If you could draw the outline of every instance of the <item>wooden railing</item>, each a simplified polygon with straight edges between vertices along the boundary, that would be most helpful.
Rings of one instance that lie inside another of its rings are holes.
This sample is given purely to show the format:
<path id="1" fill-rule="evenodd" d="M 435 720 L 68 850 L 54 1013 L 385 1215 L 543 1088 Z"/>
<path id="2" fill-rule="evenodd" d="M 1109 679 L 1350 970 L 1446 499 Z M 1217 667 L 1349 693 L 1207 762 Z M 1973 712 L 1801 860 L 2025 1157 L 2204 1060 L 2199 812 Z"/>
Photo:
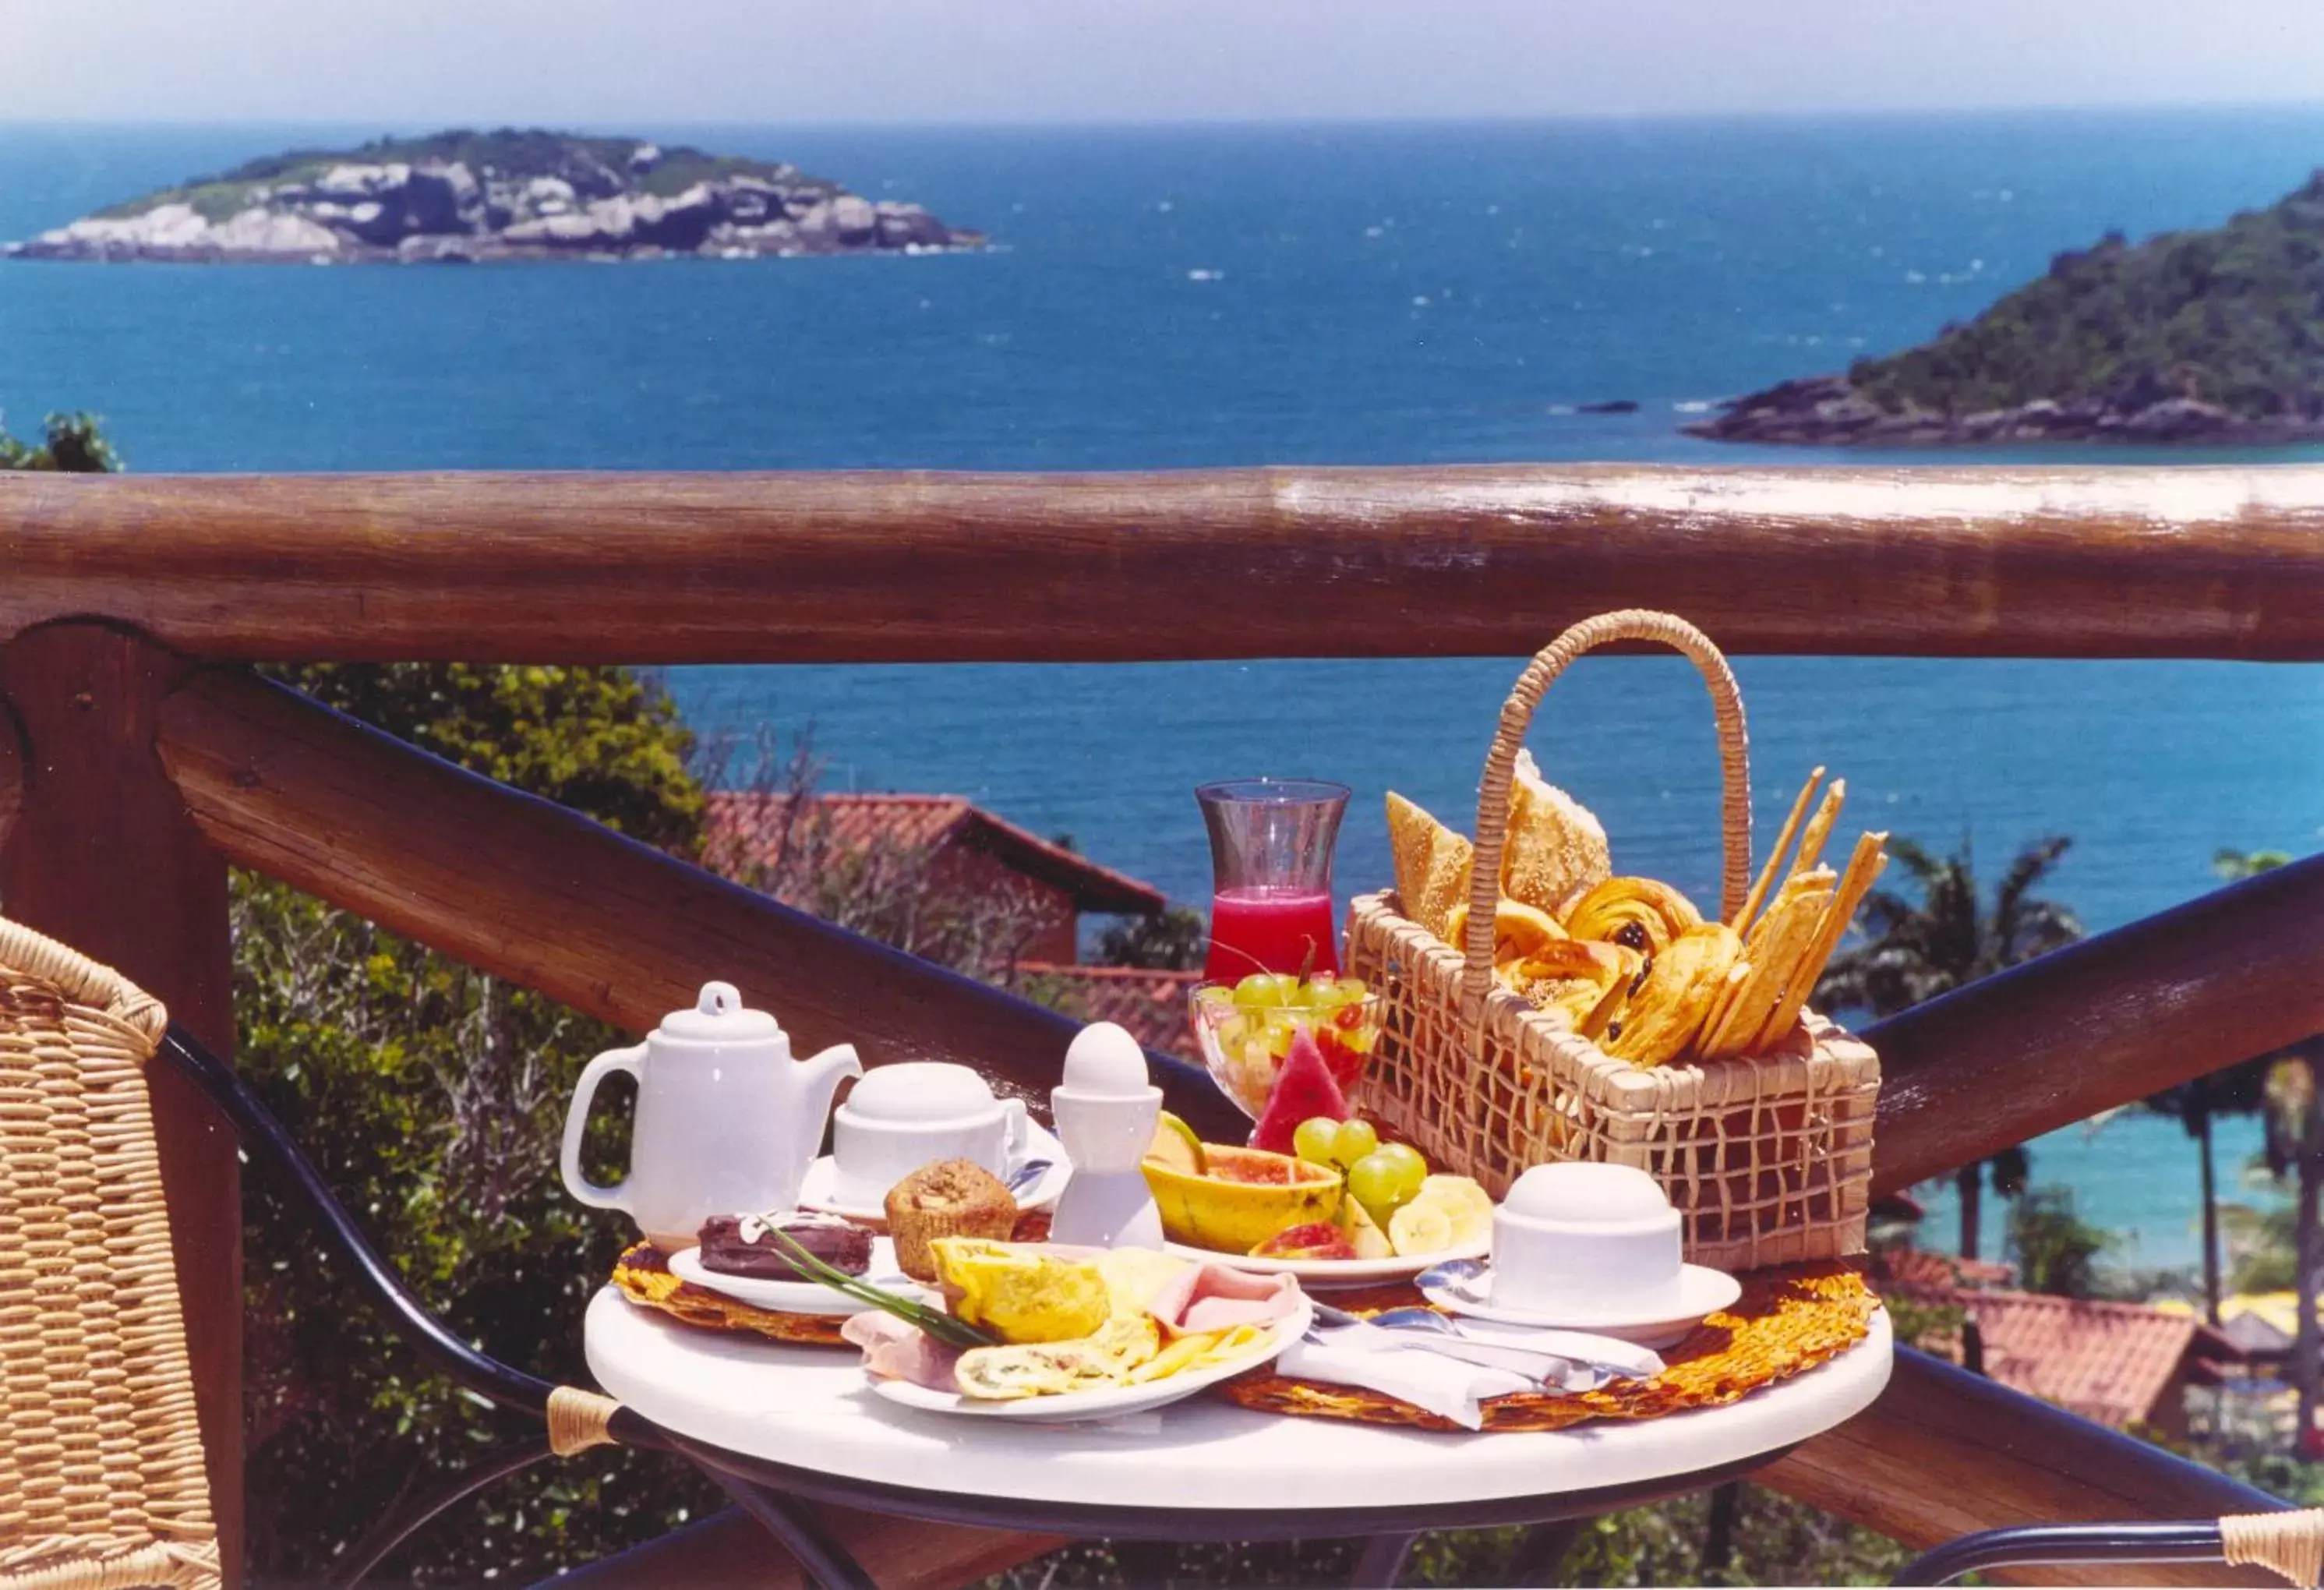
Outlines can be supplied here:
<path id="1" fill-rule="evenodd" d="M 1329 470 L 1050 478 L 903 475 L 118 478 L 0 476 L 0 907 L 122 966 L 222 1053 L 232 1042 L 224 909 L 226 862 L 263 870 L 477 966 L 632 1028 L 647 1025 L 715 968 L 783 1010 L 809 1045 L 852 1038 L 869 1058 L 956 1058 L 1032 1095 L 1051 1081 L 1070 1028 L 1056 1016 L 788 911 L 549 805 L 466 774 L 217 660 L 867 661 L 1521 653 L 1586 612 L 1639 603 L 1685 611 L 1732 652 L 2324 660 L 2324 468 L 2266 470 Z M 2324 1027 L 2324 858 L 2314 858 L 2116 932 L 1883 1023 L 1878 1184 L 1895 1188 Z M 2207 1470 L 1911 1354 L 1877 1408 L 1764 1472 L 1764 1479 L 1918 1545 L 1987 1524 L 2044 1518 L 2186 1516 L 2266 1503 Z M 233 1151 L 197 1102 L 156 1100 L 214 1476 L 231 1527 L 239 1493 L 239 1232 Z M 990 1539 L 930 1536 L 899 1559 L 899 1582 L 937 1584 L 997 1561 Z M 1223 1105 L 1184 1072 L 1167 1077 L 1175 1108 L 1224 1128 Z"/>

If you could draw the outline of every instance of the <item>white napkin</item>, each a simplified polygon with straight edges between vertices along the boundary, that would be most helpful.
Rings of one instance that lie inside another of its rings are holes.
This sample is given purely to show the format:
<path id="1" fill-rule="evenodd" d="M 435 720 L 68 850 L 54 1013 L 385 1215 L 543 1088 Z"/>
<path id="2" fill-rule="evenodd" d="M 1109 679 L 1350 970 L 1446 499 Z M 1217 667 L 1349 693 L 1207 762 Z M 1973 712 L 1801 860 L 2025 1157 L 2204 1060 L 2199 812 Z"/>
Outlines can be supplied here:
<path id="1" fill-rule="evenodd" d="M 1460 1321 L 1462 1336 L 1484 1344 L 1508 1345 L 1559 1354 L 1577 1360 L 1608 1364 L 1643 1380 L 1663 1373 L 1667 1366 L 1658 1354 L 1648 1348 L 1607 1336 L 1567 1329 L 1518 1326 L 1464 1317 Z"/>
<path id="2" fill-rule="evenodd" d="M 1468 1364 L 1394 1342 L 1393 1334 L 1359 1326 L 1339 1328 L 1323 1327 L 1293 1344 L 1275 1363 L 1276 1372 L 1286 1376 L 1366 1388 L 1389 1395 L 1473 1430 L 1482 1427 L 1481 1401 L 1492 1397 L 1534 1389 L 1534 1383 L 1515 1373 Z"/>

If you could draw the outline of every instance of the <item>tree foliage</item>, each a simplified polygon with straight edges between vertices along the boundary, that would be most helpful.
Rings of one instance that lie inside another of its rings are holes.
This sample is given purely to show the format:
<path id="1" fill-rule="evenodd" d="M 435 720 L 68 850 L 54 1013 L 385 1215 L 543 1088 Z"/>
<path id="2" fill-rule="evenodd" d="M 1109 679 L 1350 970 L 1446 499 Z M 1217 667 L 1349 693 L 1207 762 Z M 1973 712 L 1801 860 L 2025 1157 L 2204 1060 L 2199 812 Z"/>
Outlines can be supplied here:
<path id="1" fill-rule="evenodd" d="M 2021 849 L 1996 889 L 1989 909 L 1980 899 L 1970 842 L 1951 856 L 1938 857 L 1910 839 L 1895 840 L 1888 848 L 1922 895 L 1917 902 L 1887 890 L 1874 890 L 1864 904 L 1866 940 L 1834 957 L 1818 985 L 1818 1001 L 1825 1008 L 1863 1009 L 1877 1016 L 1890 1015 L 2077 940 L 2083 930 L 2070 910 L 2034 892 L 2063 857 L 2072 841 L 2056 835 Z"/>
<path id="2" fill-rule="evenodd" d="M 1996 889 L 1989 910 L 1981 901 L 1969 840 L 1952 856 L 1938 857 L 1910 839 L 1895 840 L 1888 848 L 1919 890 L 1917 902 L 1888 890 L 1874 891 L 1865 901 L 1866 939 L 1834 957 L 1817 985 L 1817 1003 L 1825 1010 L 1864 1010 L 1877 1017 L 1891 1015 L 2079 939 L 2081 926 L 2070 910 L 2034 893 L 2070 848 L 2070 838 L 2054 835 L 2021 849 Z M 1979 1199 L 1986 1179 L 2006 1198 L 2023 1193 L 2030 1173 L 2030 1155 L 2018 1145 L 1961 1169 L 1955 1177 L 1961 1211 L 1960 1251 L 1965 1257 L 1978 1257 L 1980 1248 Z"/>
<path id="3" fill-rule="evenodd" d="M 590 1055 L 625 1040 L 614 1029 L 262 878 L 237 875 L 233 898 L 239 1066 L 410 1284 L 464 1336 L 535 1373 L 586 1383 L 576 1323 L 623 1238 L 618 1224 L 574 1206 L 557 1181 L 555 1148 L 574 1080 Z M 319 1264 L 302 1202 L 272 1176 L 254 1171 L 245 1185 L 250 1568 L 254 1578 L 312 1579 L 406 1491 L 426 1489 L 520 1430 L 423 1370 L 334 1268 Z M 316 696 L 427 749 L 681 853 L 696 846 L 703 797 L 685 768 L 690 742 L 666 695 L 626 670 L 365 665 L 300 668 L 289 677 Z M 399 1567 L 423 1579 L 535 1578 L 664 1531 L 716 1502 L 716 1493 L 682 1467 L 651 1456 L 600 1453 L 527 1471 L 421 1536 Z"/>
<path id="4" fill-rule="evenodd" d="M 2222 227 L 2166 234 L 2134 245 L 2114 232 L 2090 249 L 2057 254 L 2044 276 L 2012 292 L 1965 326 L 1949 328 L 1933 341 L 1889 358 L 1860 360 L 1849 374 L 1853 386 L 1890 412 L 1916 408 L 1960 416 L 2045 399 L 2135 410 L 2171 398 L 2195 398 L 2250 418 L 2324 416 L 2324 171 L 2272 208 L 2238 214 Z"/>
<path id="5" fill-rule="evenodd" d="M 1159 970 L 1196 970 L 1204 966 L 1209 948 L 1209 929 L 1204 915 L 1190 908 L 1173 906 L 1157 914 L 1126 917 L 1110 925 L 1099 934 L 1095 947 L 1095 961 L 1102 965 Z"/>
<path id="6" fill-rule="evenodd" d="M 2113 1234 L 2078 1217 L 2070 1188 L 2049 1186 L 2026 1191 L 2014 1202 L 2007 1225 L 2006 1252 L 2017 1271 L 2018 1283 L 2026 1290 L 2078 1299 L 2100 1297 L 2107 1290 L 2098 1262 L 2117 1243 Z"/>
<path id="7" fill-rule="evenodd" d="M 0 470 L 101 473 L 118 469 L 121 466 L 117 454 L 100 432 L 98 418 L 84 412 L 48 414 L 44 421 L 42 439 L 38 444 L 20 440 L 0 425 Z"/>

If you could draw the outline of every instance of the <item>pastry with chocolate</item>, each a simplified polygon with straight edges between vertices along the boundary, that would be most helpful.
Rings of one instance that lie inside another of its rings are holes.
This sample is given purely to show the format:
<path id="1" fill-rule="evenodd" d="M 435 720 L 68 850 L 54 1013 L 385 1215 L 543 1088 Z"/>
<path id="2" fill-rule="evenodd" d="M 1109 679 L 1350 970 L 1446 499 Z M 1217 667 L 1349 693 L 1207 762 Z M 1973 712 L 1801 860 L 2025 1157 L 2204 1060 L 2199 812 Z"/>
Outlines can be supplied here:
<path id="1" fill-rule="evenodd" d="M 705 1269 L 716 1273 L 777 1280 L 814 1280 L 798 1268 L 770 1233 L 779 1231 L 825 1264 L 849 1276 L 862 1276 L 869 1268 L 873 1238 L 867 1231 L 836 1216 L 803 1211 L 780 1215 L 712 1216 L 699 1232 L 699 1261 Z"/>

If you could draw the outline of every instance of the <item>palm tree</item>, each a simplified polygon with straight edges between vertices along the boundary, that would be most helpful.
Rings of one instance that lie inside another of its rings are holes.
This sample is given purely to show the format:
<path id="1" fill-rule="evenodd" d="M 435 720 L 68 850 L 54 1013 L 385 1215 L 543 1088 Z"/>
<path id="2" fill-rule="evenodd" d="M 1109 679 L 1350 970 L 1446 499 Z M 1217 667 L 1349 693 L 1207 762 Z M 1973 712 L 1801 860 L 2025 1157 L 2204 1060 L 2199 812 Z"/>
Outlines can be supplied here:
<path id="1" fill-rule="evenodd" d="M 2260 1057 L 2175 1086 L 2144 1100 L 2144 1108 L 2178 1119 L 2197 1147 L 2201 1205 L 2203 1281 L 2208 1317 L 2214 1326 L 2219 1324 L 2222 1294 L 2220 1235 L 2212 1124 L 2218 1116 L 2257 1114 L 2264 1106 L 2269 1057 Z"/>
<path id="2" fill-rule="evenodd" d="M 2265 1156 L 2270 1172 L 2281 1179 L 2288 1173 L 2296 1176 L 2293 1253 L 2295 1331 L 2292 1365 L 2298 1399 L 2295 1448 L 2302 1456 L 2312 1455 L 2317 1440 L 2315 1417 L 2319 1401 L 2319 1337 L 2317 1301 L 2324 1270 L 2324 1233 L 2319 1233 L 2319 1194 L 2324 1194 L 2324 1035 L 2318 1035 L 2243 1064 L 2263 1074 L 2262 1095 L 2266 1128 Z M 2215 855 L 2215 868 L 2225 878 L 2237 882 L 2286 864 L 2292 858 L 2282 851 L 2240 852 L 2224 849 Z"/>
<path id="3" fill-rule="evenodd" d="M 2215 1326 L 2220 1322 L 2221 1289 L 2219 1228 L 2212 1126 L 2218 1115 L 2255 1114 L 2266 1107 L 2268 1073 L 2279 1057 L 2263 1055 L 2162 1091 L 2144 1101 L 2147 1109 L 2176 1117 L 2197 1144 L 2202 1213 L 2202 1262 L 2208 1317 Z M 2243 852 L 2226 848 L 2214 853 L 2214 871 L 2231 883 L 2287 863 L 2291 856 L 2281 851 Z"/>
<path id="4" fill-rule="evenodd" d="M 1893 1014 L 2065 945 L 2082 937 L 2080 922 L 2068 908 L 2033 892 L 2071 846 L 2070 837 L 2052 835 L 2021 850 L 1995 890 L 1989 910 L 1981 903 L 1968 838 L 1957 855 L 1940 858 L 1908 839 L 1891 842 L 1890 852 L 1919 890 L 1918 903 L 1885 890 L 1870 893 L 1864 907 L 1866 939 L 1833 959 L 1817 986 L 1819 1007 L 1868 1011 L 1877 1019 Z M 1964 1167 L 1955 1174 L 1960 1206 L 1962 1256 L 1974 1259 L 1978 1254 L 1982 1192 L 1988 1176 L 2002 1197 L 2014 1197 L 2024 1188 L 2029 1164 L 2021 1146 Z"/>

